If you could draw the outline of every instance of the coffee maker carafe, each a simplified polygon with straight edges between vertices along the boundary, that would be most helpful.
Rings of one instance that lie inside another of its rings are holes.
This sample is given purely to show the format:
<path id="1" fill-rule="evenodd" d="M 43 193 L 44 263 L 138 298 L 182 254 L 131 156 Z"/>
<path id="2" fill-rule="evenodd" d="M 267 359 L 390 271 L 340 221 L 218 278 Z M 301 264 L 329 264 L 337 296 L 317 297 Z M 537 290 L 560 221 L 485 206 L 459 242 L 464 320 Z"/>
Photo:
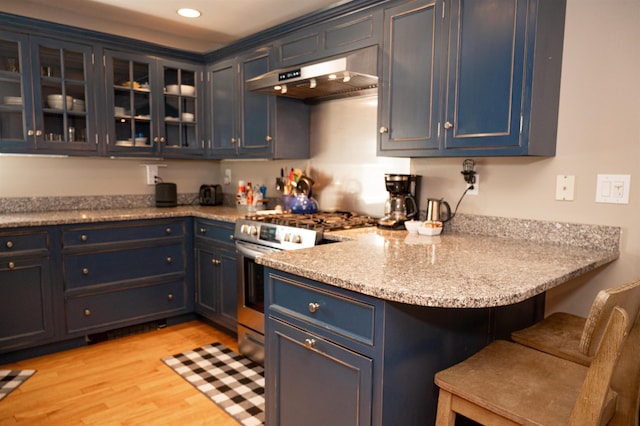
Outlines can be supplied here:
<path id="1" fill-rule="evenodd" d="M 378 226 L 382 228 L 391 229 L 404 229 L 404 222 L 419 217 L 418 204 L 416 200 L 417 185 L 419 176 L 415 175 L 399 174 L 385 174 L 385 182 L 386 190 L 390 193 L 385 205 L 384 217 L 378 220 Z"/>

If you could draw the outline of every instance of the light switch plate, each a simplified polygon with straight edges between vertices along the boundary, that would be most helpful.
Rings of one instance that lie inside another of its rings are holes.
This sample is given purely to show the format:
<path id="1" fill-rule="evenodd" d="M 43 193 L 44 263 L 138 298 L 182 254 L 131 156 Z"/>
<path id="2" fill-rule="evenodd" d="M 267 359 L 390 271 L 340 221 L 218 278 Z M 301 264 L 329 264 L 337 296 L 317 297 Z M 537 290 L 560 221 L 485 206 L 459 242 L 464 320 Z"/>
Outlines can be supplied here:
<path id="1" fill-rule="evenodd" d="M 630 182 L 631 175 L 611 175 L 599 174 L 597 177 L 596 202 L 602 203 L 629 204 Z"/>
<path id="2" fill-rule="evenodd" d="M 571 175 L 558 175 L 556 182 L 556 194 L 555 199 L 561 201 L 574 201 L 575 183 L 575 176 Z"/>

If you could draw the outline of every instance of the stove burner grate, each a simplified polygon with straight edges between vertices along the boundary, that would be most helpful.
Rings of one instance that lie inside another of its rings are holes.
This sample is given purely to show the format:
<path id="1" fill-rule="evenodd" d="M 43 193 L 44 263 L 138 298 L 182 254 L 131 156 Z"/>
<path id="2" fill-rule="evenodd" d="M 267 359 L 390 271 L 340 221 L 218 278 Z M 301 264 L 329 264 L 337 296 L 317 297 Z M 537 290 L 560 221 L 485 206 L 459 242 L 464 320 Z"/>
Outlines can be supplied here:
<path id="1" fill-rule="evenodd" d="M 350 212 L 320 212 L 311 214 L 301 214 L 281 213 L 283 214 L 247 215 L 245 218 L 250 220 L 287 226 L 314 230 L 331 231 L 358 228 L 370 226 L 375 226 L 377 220 L 368 216 L 362 216 L 356 213 Z"/>

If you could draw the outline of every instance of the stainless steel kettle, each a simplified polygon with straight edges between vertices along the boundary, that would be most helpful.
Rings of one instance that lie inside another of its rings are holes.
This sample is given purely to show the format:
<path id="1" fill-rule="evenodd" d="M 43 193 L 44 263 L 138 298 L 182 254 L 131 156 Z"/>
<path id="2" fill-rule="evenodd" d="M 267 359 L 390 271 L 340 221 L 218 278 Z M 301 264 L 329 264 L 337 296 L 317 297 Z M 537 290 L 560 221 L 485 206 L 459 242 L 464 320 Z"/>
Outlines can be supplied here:
<path id="1" fill-rule="evenodd" d="M 427 206 L 426 221 L 436 221 L 445 222 L 451 219 L 451 211 L 450 207 L 448 203 L 442 199 L 427 199 Z"/>

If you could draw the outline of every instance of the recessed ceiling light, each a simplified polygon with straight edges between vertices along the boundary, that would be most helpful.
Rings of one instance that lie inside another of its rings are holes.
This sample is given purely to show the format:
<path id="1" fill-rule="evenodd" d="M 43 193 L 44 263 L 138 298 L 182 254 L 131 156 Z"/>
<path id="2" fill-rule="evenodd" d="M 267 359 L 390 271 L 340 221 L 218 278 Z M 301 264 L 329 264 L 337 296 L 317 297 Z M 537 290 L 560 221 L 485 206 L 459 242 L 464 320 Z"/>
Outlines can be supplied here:
<path id="1" fill-rule="evenodd" d="M 199 10 L 188 8 L 181 8 L 176 12 L 180 15 L 184 17 L 191 18 L 196 18 L 200 16 L 201 14 Z"/>

